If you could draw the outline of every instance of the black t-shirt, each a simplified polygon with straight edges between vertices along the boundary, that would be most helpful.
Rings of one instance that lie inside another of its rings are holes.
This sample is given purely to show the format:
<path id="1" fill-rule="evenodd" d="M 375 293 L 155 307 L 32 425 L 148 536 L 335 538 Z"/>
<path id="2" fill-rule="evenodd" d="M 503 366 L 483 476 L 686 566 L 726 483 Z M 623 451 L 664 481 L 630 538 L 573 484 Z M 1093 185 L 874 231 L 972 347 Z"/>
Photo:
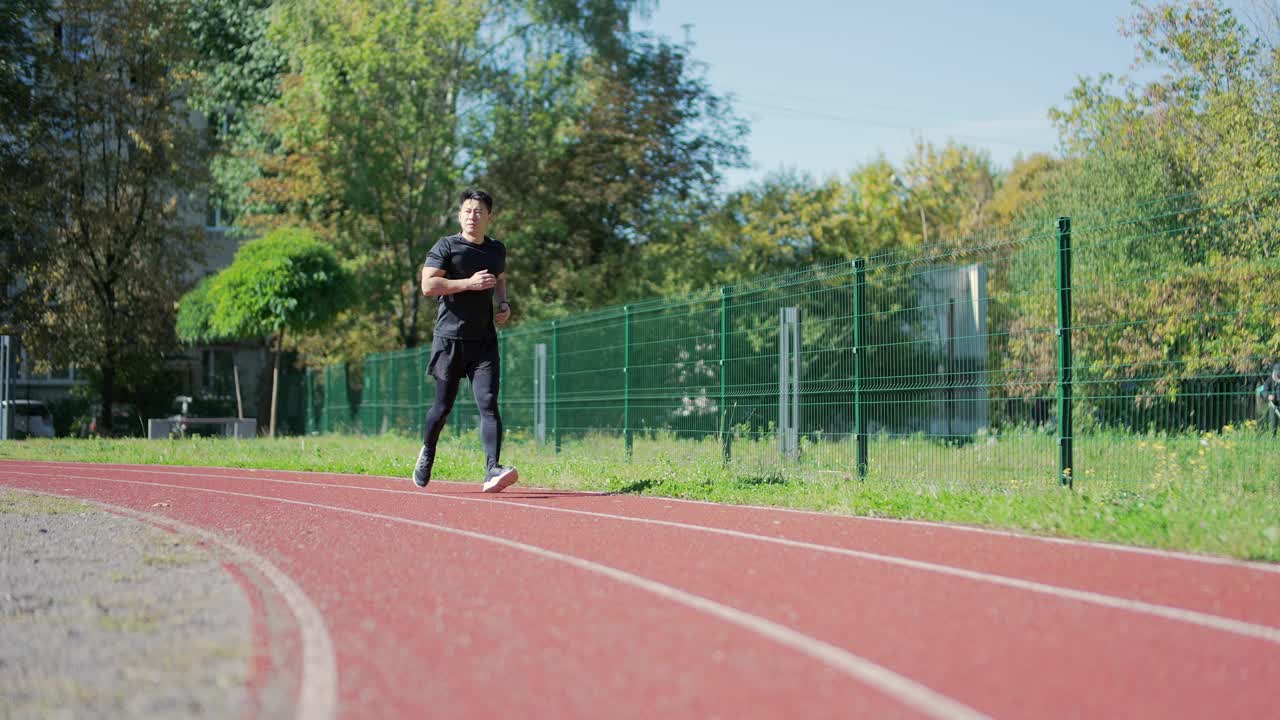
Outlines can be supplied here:
<path id="1" fill-rule="evenodd" d="M 467 340 L 483 340 L 495 338 L 496 334 L 492 305 L 494 288 L 481 291 L 464 291 L 457 294 L 438 296 L 439 308 L 434 334 L 440 337 Z M 505 271 L 506 248 L 502 243 L 486 236 L 485 243 L 475 244 L 458 235 L 451 235 L 440 239 L 430 250 L 424 263 L 425 267 L 444 270 L 446 279 L 468 279 L 480 270 L 487 270 L 496 276 Z"/>

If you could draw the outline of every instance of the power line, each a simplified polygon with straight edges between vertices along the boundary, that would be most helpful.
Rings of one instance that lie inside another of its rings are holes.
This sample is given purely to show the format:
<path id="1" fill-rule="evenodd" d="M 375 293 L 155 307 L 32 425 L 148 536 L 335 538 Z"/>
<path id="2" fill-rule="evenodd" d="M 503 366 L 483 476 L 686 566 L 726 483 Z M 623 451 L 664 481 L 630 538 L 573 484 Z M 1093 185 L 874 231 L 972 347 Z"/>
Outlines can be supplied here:
<path id="1" fill-rule="evenodd" d="M 877 120 L 853 117 L 823 112 L 803 110 L 770 103 L 743 99 L 739 97 L 735 100 L 740 104 L 780 112 L 857 125 L 880 127 L 894 130 L 923 132 L 924 128 Z M 1052 147 L 1038 143 L 1018 142 L 1009 140 L 955 133 L 944 133 L 952 138 L 990 144 L 996 144 L 1025 149 L 1052 151 Z"/>

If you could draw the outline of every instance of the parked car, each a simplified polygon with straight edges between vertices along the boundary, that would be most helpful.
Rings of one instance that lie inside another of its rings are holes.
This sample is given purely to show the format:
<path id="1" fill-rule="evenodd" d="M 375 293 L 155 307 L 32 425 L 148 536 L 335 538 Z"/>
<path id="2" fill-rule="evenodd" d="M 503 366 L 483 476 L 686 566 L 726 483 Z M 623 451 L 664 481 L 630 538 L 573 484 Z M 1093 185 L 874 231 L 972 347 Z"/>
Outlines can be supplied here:
<path id="1" fill-rule="evenodd" d="M 10 436 L 15 439 L 23 439 L 28 437 L 47 438 L 54 438 L 54 428 L 52 415 L 48 407 L 43 401 L 35 400 L 12 400 L 0 405 L 0 411 L 8 412 L 12 408 L 11 420 L 12 424 Z"/>

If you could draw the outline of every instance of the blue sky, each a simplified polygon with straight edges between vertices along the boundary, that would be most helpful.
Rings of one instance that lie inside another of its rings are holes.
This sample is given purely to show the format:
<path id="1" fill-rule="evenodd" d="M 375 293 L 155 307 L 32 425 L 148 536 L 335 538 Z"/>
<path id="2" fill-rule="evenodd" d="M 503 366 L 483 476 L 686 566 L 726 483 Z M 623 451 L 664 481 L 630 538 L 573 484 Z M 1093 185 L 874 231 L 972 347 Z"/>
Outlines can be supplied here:
<path id="1" fill-rule="evenodd" d="M 1046 114 L 1051 106 L 1061 106 L 1080 75 L 1131 74 L 1136 45 L 1119 32 L 1120 19 L 1133 12 L 1127 0 L 1084 0 L 1069 4 L 1030 0 L 879 2 L 857 0 L 662 0 L 649 19 L 638 19 L 633 28 L 693 43 L 693 57 L 706 65 L 705 76 L 716 93 L 734 96 L 737 113 L 749 121 L 752 170 L 728 172 L 725 189 L 734 189 L 786 167 L 821 178 L 846 172 L 882 154 L 895 165 L 907 158 L 917 137 L 942 145 L 950 138 L 987 151 L 998 166 L 1007 168 L 1018 153 L 1055 152 L 1058 138 Z"/>

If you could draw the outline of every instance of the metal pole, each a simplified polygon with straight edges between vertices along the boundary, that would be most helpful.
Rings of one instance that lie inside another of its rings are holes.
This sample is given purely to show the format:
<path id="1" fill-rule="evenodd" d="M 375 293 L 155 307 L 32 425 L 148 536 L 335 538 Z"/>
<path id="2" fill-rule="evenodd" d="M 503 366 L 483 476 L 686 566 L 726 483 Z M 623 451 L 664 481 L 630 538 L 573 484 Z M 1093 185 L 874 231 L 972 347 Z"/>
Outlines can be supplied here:
<path id="1" fill-rule="evenodd" d="M 0 338 L 0 440 L 10 440 L 10 416 L 12 411 L 10 375 L 11 369 L 11 337 L 3 334 Z"/>
<path id="2" fill-rule="evenodd" d="M 426 377 L 426 366 L 430 361 L 431 351 L 429 345 L 427 348 L 419 347 L 416 352 L 415 369 L 417 395 L 416 402 L 417 418 L 418 422 L 424 424 L 427 410 L 427 402 L 425 393 Z"/>
<path id="3" fill-rule="evenodd" d="M 315 402 L 314 385 L 314 376 L 315 372 L 313 368 L 307 368 L 304 376 L 305 380 L 304 427 L 304 435 L 313 435 L 316 431 L 316 419 L 314 409 Z M 243 414 L 239 413 L 238 419 L 243 419 Z"/>
<path id="4" fill-rule="evenodd" d="M 779 320 L 778 393 L 778 435 L 780 456 L 784 461 L 790 456 L 789 435 L 790 422 L 789 417 L 789 391 L 790 387 L 789 366 L 790 349 L 789 344 L 789 337 L 788 308 L 780 308 Z"/>
<path id="5" fill-rule="evenodd" d="M 326 365 L 323 372 L 322 391 L 322 398 L 321 402 L 319 424 L 321 434 L 331 432 L 330 415 L 330 404 L 332 400 L 331 389 L 332 382 L 330 376 L 331 366 Z"/>
<path id="6" fill-rule="evenodd" d="M 719 367 L 719 404 L 721 412 L 720 425 L 720 432 L 723 463 L 727 465 L 731 460 L 732 448 L 731 428 L 729 426 L 729 410 L 727 400 L 727 374 L 729 369 L 728 348 L 729 328 L 727 287 L 720 287 L 720 322 L 719 345 L 720 352 Z"/>
<path id="7" fill-rule="evenodd" d="M 558 456 L 561 449 L 561 437 L 558 419 L 559 400 L 558 387 L 558 322 L 553 320 L 551 324 L 552 330 L 551 371 L 552 400 L 551 419 L 555 452 Z"/>
<path id="8" fill-rule="evenodd" d="M 801 354 L 800 308 L 797 306 L 794 310 L 793 321 L 791 329 L 792 335 L 791 344 L 792 358 L 792 365 L 791 380 L 792 384 L 791 399 L 792 404 L 791 413 L 791 442 L 795 459 L 799 458 L 800 396 Z"/>
<path id="9" fill-rule="evenodd" d="M 799 421 L 800 332 L 799 327 L 799 307 L 783 307 L 780 312 L 779 321 L 779 408 L 778 417 L 780 449 L 782 457 L 787 460 L 796 460 L 799 455 L 798 435 Z"/>
<path id="10" fill-rule="evenodd" d="M 947 331 L 946 370 L 944 377 L 946 399 L 947 444 L 954 442 L 954 421 L 956 405 L 955 380 L 955 314 L 956 302 L 954 298 L 949 298 L 947 302 Z"/>
<path id="11" fill-rule="evenodd" d="M 539 446 L 545 446 L 547 442 L 547 401 L 548 349 L 546 343 L 537 343 L 534 347 L 534 368 L 533 417 L 534 433 L 536 441 Z"/>
<path id="12" fill-rule="evenodd" d="M 631 343 L 631 314 L 629 306 L 624 306 L 624 354 L 622 371 L 623 375 L 624 391 L 623 396 L 624 404 L 623 423 L 626 459 L 630 461 L 633 451 L 633 437 L 630 425 L 630 380 L 629 375 Z"/>
<path id="13" fill-rule="evenodd" d="M 1073 444 L 1072 399 L 1073 368 L 1071 336 L 1072 329 L 1071 276 L 1071 222 L 1069 217 L 1060 217 L 1057 222 L 1058 244 L 1058 305 L 1059 325 L 1057 330 L 1058 338 L 1058 414 L 1060 483 L 1068 487 L 1073 487 Z"/>
<path id="14" fill-rule="evenodd" d="M 865 288 L 866 282 L 865 271 L 866 259 L 859 258 L 854 261 L 855 273 L 855 285 L 853 303 L 853 344 L 854 428 L 856 443 L 856 466 L 859 479 L 865 479 L 868 467 L 868 439 L 866 431 L 866 416 L 862 394 L 863 366 L 863 319 L 865 303 Z"/>

